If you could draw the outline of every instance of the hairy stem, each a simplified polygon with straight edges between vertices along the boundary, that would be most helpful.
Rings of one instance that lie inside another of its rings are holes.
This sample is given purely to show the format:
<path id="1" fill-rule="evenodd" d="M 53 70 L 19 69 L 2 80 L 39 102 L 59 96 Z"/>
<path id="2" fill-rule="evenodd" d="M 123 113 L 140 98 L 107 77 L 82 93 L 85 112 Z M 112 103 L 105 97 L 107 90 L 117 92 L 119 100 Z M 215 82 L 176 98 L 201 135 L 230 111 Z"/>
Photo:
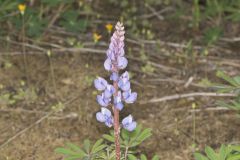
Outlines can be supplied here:
<path id="1" fill-rule="evenodd" d="M 128 150 L 128 145 L 125 149 L 125 156 L 124 154 L 125 160 L 127 160 Z"/>
<path id="2" fill-rule="evenodd" d="M 120 160 L 120 136 L 119 138 L 120 134 L 120 130 L 119 119 L 119 110 L 115 107 L 113 107 L 114 117 L 114 128 L 115 144 L 116 156 L 116 160 Z M 115 89 L 114 97 L 115 96 L 117 96 L 118 92 L 118 86 L 116 80 L 115 82 L 114 80 L 113 85 Z"/>

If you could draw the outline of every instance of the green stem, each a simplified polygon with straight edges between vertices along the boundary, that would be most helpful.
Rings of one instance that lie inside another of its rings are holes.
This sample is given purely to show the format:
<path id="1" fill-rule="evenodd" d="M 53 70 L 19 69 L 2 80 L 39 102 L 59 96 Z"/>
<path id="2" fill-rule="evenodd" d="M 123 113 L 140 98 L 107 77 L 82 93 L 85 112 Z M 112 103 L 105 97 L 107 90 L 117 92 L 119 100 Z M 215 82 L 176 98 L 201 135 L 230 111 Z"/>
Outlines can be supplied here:
<path id="1" fill-rule="evenodd" d="M 25 22 L 24 15 L 22 15 L 22 44 L 23 42 L 22 46 L 23 56 L 24 66 L 24 70 L 27 81 L 27 85 L 29 85 L 30 80 L 29 79 L 27 65 L 27 59 L 26 52 L 26 48 L 24 44 L 25 44 Z"/>

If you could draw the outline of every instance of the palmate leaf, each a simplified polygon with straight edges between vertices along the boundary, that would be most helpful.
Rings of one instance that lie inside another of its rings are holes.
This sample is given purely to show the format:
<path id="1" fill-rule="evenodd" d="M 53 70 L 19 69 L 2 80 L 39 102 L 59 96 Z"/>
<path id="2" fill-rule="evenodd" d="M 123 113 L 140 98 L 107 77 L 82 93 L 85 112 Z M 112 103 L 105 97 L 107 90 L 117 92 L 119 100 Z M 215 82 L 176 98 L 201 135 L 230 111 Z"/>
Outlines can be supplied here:
<path id="1" fill-rule="evenodd" d="M 233 153 L 229 154 L 227 160 L 240 160 L 240 145 L 236 146 L 230 146 L 230 148 L 232 152 Z"/>
<path id="2" fill-rule="evenodd" d="M 208 158 L 203 155 L 199 153 L 194 153 L 194 156 L 195 160 L 210 160 Z"/>
<path id="3" fill-rule="evenodd" d="M 108 134 L 104 134 L 102 137 L 107 140 L 114 143 L 114 136 Z"/>
<path id="4" fill-rule="evenodd" d="M 231 149 L 230 148 L 225 146 L 226 145 L 221 145 L 221 147 L 219 151 L 219 160 L 226 160 L 227 157 L 231 151 Z"/>
<path id="5" fill-rule="evenodd" d="M 228 159 L 227 157 L 227 160 L 240 160 L 240 153 L 235 155 L 230 155 Z"/>
<path id="6" fill-rule="evenodd" d="M 130 148 L 131 147 L 134 147 L 140 144 L 145 140 L 151 136 L 152 135 L 151 130 L 152 129 L 147 128 L 149 129 L 145 129 L 136 136 L 137 137 L 131 138 L 131 139 L 129 143 Z"/>
<path id="7" fill-rule="evenodd" d="M 158 155 L 156 155 L 151 159 L 154 160 L 159 160 L 160 159 Z"/>
<path id="8" fill-rule="evenodd" d="M 84 150 L 88 153 L 90 153 L 90 147 L 91 143 L 90 140 L 86 139 L 85 139 L 83 143 L 83 146 Z"/>
<path id="9" fill-rule="evenodd" d="M 128 160 L 137 160 L 137 157 L 135 155 L 131 154 L 128 155 Z"/>
<path id="10" fill-rule="evenodd" d="M 205 154 L 206 152 L 207 157 L 202 154 L 198 153 L 196 153 L 194 154 L 195 160 L 240 160 L 240 146 L 229 146 L 221 145 L 221 149 L 220 147 L 219 152 L 215 152 L 212 148 L 207 146 L 205 149 Z"/>
<path id="11" fill-rule="evenodd" d="M 65 157 L 65 159 L 63 160 L 77 160 L 81 159 L 86 160 L 95 159 L 102 154 L 99 153 L 102 151 L 107 147 L 105 146 L 107 145 L 103 144 L 103 139 L 101 139 L 95 142 L 93 146 L 91 148 L 91 142 L 87 139 L 85 139 L 83 145 L 83 149 L 82 149 L 76 145 L 71 143 L 67 143 L 65 148 L 61 147 L 57 148 L 55 151 L 55 152 L 63 154 Z"/>
<path id="12" fill-rule="evenodd" d="M 54 152 L 62 154 L 66 156 L 65 160 L 68 159 L 77 159 L 82 158 L 87 155 L 85 154 L 87 153 L 82 152 L 84 151 L 77 152 L 70 150 L 72 149 L 62 148 L 60 147 L 54 150 L 56 151 Z"/>
<path id="13" fill-rule="evenodd" d="M 211 147 L 207 146 L 205 149 L 206 154 L 209 158 L 211 160 L 218 160 L 218 156 L 217 155 L 215 152 Z"/>
<path id="14" fill-rule="evenodd" d="M 140 160 L 147 160 L 147 159 L 146 155 L 142 154 L 140 156 Z"/>
<path id="15" fill-rule="evenodd" d="M 81 148 L 76 145 L 71 143 L 67 143 L 66 146 L 72 150 L 76 152 L 80 152 L 79 153 L 85 154 L 85 153 Z"/>
<path id="16" fill-rule="evenodd" d="M 97 153 L 103 149 L 107 147 L 105 146 L 107 145 L 103 144 L 103 139 L 99 139 L 93 146 L 91 150 L 92 155 L 93 154 Z"/>
<path id="17" fill-rule="evenodd" d="M 236 146 L 230 146 L 231 150 L 235 151 L 240 153 L 240 145 Z"/>

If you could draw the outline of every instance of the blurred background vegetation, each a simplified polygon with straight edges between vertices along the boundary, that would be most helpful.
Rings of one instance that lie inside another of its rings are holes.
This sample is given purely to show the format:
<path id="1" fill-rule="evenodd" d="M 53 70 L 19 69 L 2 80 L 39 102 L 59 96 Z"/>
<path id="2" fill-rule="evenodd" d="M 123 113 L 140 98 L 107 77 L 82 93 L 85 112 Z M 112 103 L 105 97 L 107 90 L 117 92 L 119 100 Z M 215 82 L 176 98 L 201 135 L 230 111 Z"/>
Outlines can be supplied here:
<path id="1" fill-rule="evenodd" d="M 240 98 L 239 93 L 240 80 L 239 76 L 240 60 L 240 0 L 97 0 L 0 0 L 0 116 L 0 149 L 4 150 L 0 156 L 0 160 L 22 159 L 26 160 L 39 159 L 56 159 L 60 156 L 53 154 L 54 149 L 68 141 L 75 142 L 80 145 L 84 138 L 95 139 L 107 130 L 98 126 L 93 113 L 99 109 L 95 102 L 96 93 L 92 86 L 93 79 L 102 72 L 108 76 L 103 70 L 102 64 L 111 34 L 117 21 L 122 21 L 126 29 L 126 53 L 130 63 L 129 68 L 133 82 L 133 86 L 139 93 L 139 103 L 134 107 L 129 107 L 124 114 L 133 113 L 139 123 L 148 128 L 154 128 L 152 139 L 140 147 L 151 155 L 156 152 L 162 159 L 192 159 L 193 152 L 202 150 L 206 144 L 214 148 L 219 148 L 221 144 L 235 144 L 240 141 L 239 125 Z M 179 94 L 190 93 L 190 97 L 173 99 L 171 102 L 163 100 L 165 96 Z M 202 93 L 203 96 L 194 98 L 191 93 Z M 204 93 L 209 93 L 216 96 L 204 96 Z M 196 154 L 200 159 L 203 156 Z M 222 145 L 223 150 L 228 149 Z"/>
<path id="2" fill-rule="evenodd" d="M 121 1 L 107 0 L 98 1 L 100 0 L 50 0 L 52 1 L 44 0 L 35 0 L 25 1 L 21 0 L 17 1 L 5 0 L 0 0 L 0 7 L 1 35 L 17 36 L 23 27 L 25 28 L 27 37 L 38 38 L 43 38 L 44 34 L 52 27 L 60 27 L 67 31 L 75 33 L 84 33 L 87 31 L 93 32 L 108 23 L 115 23 L 115 21 L 119 20 L 123 21 L 128 30 L 132 34 L 130 35 L 137 38 L 152 39 L 158 37 L 157 32 L 158 29 L 163 27 L 160 21 L 170 21 L 176 24 L 173 28 L 175 32 L 179 32 L 179 27 L 184 26 L 184 30 L 191 34 L 187 37 L 190 42 L 190 36 L 192 37 L 201 35 L 199 39 L 193 38 L 194 42 L 201 42 L 205 44 L 210 45 L 216 42 L 221 38 L 225 36 L 235 35 L 237 28 L 234 28 L 234 24 L 238 24 L 240 20 L 240 2 L 237 0 L 192 0 L 188 1 L 178 0 L 157 0 L 132 1 L 124 0 Z M 24 17 L 24 27 L 18 8 L 19 3 L 26 5 Z M 227 32 L 231 29 L 231 33 Z"/>

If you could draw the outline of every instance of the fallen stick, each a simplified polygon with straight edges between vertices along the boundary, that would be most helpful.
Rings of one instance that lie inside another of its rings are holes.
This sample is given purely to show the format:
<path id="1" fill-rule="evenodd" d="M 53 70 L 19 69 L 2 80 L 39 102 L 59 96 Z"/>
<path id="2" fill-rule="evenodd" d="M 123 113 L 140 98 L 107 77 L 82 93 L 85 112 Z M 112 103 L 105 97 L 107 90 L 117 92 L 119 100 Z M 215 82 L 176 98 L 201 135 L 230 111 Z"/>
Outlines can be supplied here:
<path id="1" fill-rule="evenodd" d="M 231 93 L 222 93 L 206 92 L 192 92 L 194 93 L 178 94 L 167 96 L 166 96 L 159 98 L 154 98 L 148 101 L 143 101 L 139 103 L 141 104 L 156 103 L 165 101 L 181 99 L 181 98 L 196 97 L 200 96 L 205 97 L 209 97 L 207 96 L 212 97 L 235 97 L 238 95 Z"/>

